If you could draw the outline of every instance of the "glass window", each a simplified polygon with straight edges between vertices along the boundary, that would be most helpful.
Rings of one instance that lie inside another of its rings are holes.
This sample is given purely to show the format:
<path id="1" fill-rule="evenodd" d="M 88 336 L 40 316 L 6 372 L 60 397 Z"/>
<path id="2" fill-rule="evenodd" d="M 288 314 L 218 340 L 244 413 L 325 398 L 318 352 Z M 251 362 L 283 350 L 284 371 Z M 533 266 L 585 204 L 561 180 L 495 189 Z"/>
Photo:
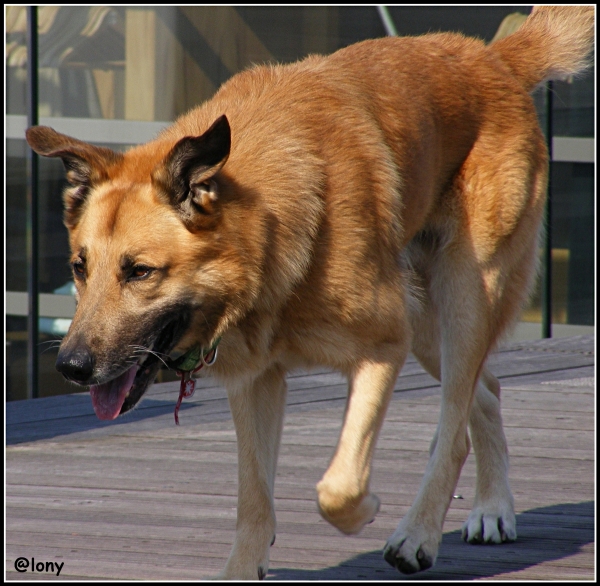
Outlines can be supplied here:
<path id="1" fill-rule="evenodd" d="M 149 6 L 39 6 L 38 10 L 39 60 L 39 122 L 75 137 L 118 150 L 149 140 L 176 117 L 211 97 L 220 85 L 237 72 L 255 63 L 293 61 L 312 53 L 330 53 L 351 43 L 387 34 L 381 15 L 375 6 Z M 553 242 L 554 318 L 557 323 L 593 324 L 593 268 L 594 118 L 595 90 L 593 75 L 554 85 L 553 119 L 555 140 Z M 26 172 L 27 147 L 25 143 L 27 83 L 26 6 L 6 6 L 6 173 L 7 399 L 26 398 L 27 333 Z M 57 341 L 65 332 L 74 309 L 66 228 L 62 224 L 61 192 L 65 183 L 61 161 L 41 158 L 39 164 L 39 267 L 40 323 L 39 353 L 40 381 L 39 396 L 78 391 L 76 386 L 66 384 L 54 369 Z M 490 41 L 506 16 L 516 12 L 528 14 L 530 6 L 453 7 L 449 6 L 393 6 L 388 10 L 399 35 L 412 35 L 438 31 L 459 31 Z M 539 294 L 526 311 L 525 319 L 540 322 Z M 545 125 L 546 99 L 543 90 L 535 95 L 541 122 Z"/>

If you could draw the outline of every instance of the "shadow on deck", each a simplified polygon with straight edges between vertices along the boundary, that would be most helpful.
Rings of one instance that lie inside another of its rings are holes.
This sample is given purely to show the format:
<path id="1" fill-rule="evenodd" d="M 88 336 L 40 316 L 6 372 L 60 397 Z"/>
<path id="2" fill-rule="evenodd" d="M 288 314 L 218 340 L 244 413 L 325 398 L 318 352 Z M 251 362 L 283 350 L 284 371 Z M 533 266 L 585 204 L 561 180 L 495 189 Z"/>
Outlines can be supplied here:
<path id="1" fill-rule="evenodd" d="M 334 567 L 315 570 L 307 570 L 288 568 L 277 568 L 270 571 L 268 577 L 275 580 L 304 581 L 353 580 L 457 580 L 495 578 L 502 579 L 507 574 L 521 571 L 544 562 L 557 561 L 580 552 L 584 546 L 594 542 L 594 532 L 595 502 L 590 501 L 578 503 L 567 503 L 532 509 L 517 515 L 518 538 L 516 542 L 497 545 L 470 545 L 463 542 L 460 531 L 454 531 L 444 534 L 435 566 L 428 571 L 408 576 L 402 575 L 383 560 L 382 550 L 369 551 L 356 556 Z"/>

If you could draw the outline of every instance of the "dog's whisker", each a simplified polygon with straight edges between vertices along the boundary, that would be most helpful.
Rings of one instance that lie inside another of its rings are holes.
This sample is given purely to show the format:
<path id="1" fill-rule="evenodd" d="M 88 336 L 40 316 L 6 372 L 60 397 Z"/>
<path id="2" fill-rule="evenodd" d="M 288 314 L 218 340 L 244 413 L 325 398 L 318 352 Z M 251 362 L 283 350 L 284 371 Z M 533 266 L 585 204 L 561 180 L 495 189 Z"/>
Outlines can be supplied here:
<path id="1" fill-rule="evenodd" d="M 38 343 L 38 346 L 51 345 L 49 346 L 56 345 L 60 345 L 62 341 L 63 340 L 57 339 L 59 340 L 52 340 L 42 341 Z"/>
<path id="2" fill-rule="evenodd" d="M 162 353 L 158 352 L 146 347 L 137 345 L 130 345 L 130 347 L 134 349 L 134 353 L 138 355 L 142 355 L 147 353 L 155 355 L 168 369 L 168 365 L 162 356 L 166 357 L 169 355 Z"/>
<path id="3" fill-rule="evenodd" d="M 48 340 L 50 341 L 45 341 L 38 343 L 38 347 L 41 348 L 44 346 L 47 346 L 41 350 L 42 355 L 43 354 L 52 350 L 60 348 L 61 340 Z"/>

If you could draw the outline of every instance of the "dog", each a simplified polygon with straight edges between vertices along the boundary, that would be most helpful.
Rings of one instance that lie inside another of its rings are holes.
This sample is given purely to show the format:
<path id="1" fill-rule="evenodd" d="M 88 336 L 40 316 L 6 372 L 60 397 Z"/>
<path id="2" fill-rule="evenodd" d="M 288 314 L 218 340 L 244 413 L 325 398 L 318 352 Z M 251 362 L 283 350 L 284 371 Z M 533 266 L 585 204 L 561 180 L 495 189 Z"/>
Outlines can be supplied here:
<path id="1" fill-rule="evenodd" d="M 346 374 L 349 384 L 343 427 L 333 459 L 317 487 L 318 510 L 325 519 L 345 534 L 356 534 L 377 515 L 380 500 L 369 489 L 371 459 L 396 379 L 409 350 L 441 384 L 442 406 L 424 477 L 414 502 L 384 547 L 384 559 L 405 574 L 427 569 L 435 563 L 447 510 L 472 440 L 477 462 L 476 497 L 462 534 L 469 543 L 500 543 L 517 539 L 514 506 L 508 479 L 508 453 L 501 420 L 499 383 L 486 367 L 487 355 L 517 317 L 533 285 L 546 192 L 549 157 L 530 94 L 543 81 L 582 72 L 595 37 L 593 7 L 536 8 L 517 32 L 492 44 L 450 33 L 366 40 L 325 56 L 312 55 L 294 64 L 255 66 L 229 79 L 210 100 L 181 117 L 154 140 L 121 154 L 83 142 L 42 126 L 27 129 L 27 143 L 39 154 L 63 159 L 69 184 L 63 197 L 78 304 L 70 329 L 62 342 L 55 367 L 69 380 L 89 387 L 96 415 L 109 420 L 134 408 L 156 376 L 162 358 L 175 365 L 186 361 L 185 378 L 212 352 L 212 372 L 226 387 L 238 439 L 239 491 L 235 541 L 221 578 L 264 579 L 276 530 L 273 489 L 286 400 L 286 372 L 299 367 L 326 366 Z"/>

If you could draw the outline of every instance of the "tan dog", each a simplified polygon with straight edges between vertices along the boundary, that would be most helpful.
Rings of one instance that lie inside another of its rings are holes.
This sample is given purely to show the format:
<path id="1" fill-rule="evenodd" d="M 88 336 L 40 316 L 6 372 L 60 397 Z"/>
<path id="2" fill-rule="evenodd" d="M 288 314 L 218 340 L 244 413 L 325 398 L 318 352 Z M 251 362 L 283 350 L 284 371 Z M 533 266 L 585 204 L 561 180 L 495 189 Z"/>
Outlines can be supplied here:
<path id="1" fill-rule="evenodd" d="M 426 472 L 415 502 L 385 546 L 384 559 L 404 573 L 430 568 L 436 559 L 445 515 L 470 446 L 468 426 L 477 458 L 476 501 L 462 531 L 466 542 L 499 542 L 516 539 L 515 514 L 507 477 L 508 455 L 501 422 L 498 381 L 484 368 L 487 354 L 518 314 L 534 278 L 548 167 L 547 151 L 529 92 L 541 82 L 583 70 L 594 36 L 594 8 L 566 7 L 536 9 L 518 32 L 489 46 L 454 33 L 372 40 L 347 47 L 327 57 L 313 56 L 292 65 L 255 67 L 228 80 L 211 100 L 184 116 L 152 142 L 120 154 L 70 138 L 45 127 L 29 128 L 26 139 L 38 154 L 63 158 L 71 185 L 64 197 L 78 301 L 76 314 L 58 355 L 57 368 L 70 380 L 90 387 L 97 416 L 110 419 L 133 408 L 154 379 L 161 355 L 189 358 L 194 348 L 205 352 L 219 342 L 219 357 L 211 371 L 226 384 L 238 438 L 239 486 L 237 534 L 223 577 L 245 579 L 265 577 L 276 527 L 272 492 L 286 400 L 286 371 L 323 364 L 344 372 L 349 380 L 348 403 L 337 451 L 317 488 L 319 513 L 343 533 L 355 534 L 376 515 L 380 501 L 369 490 L 371 458 L 396 378 L 410 349 L 442 386 L 442 409 Z"/>

